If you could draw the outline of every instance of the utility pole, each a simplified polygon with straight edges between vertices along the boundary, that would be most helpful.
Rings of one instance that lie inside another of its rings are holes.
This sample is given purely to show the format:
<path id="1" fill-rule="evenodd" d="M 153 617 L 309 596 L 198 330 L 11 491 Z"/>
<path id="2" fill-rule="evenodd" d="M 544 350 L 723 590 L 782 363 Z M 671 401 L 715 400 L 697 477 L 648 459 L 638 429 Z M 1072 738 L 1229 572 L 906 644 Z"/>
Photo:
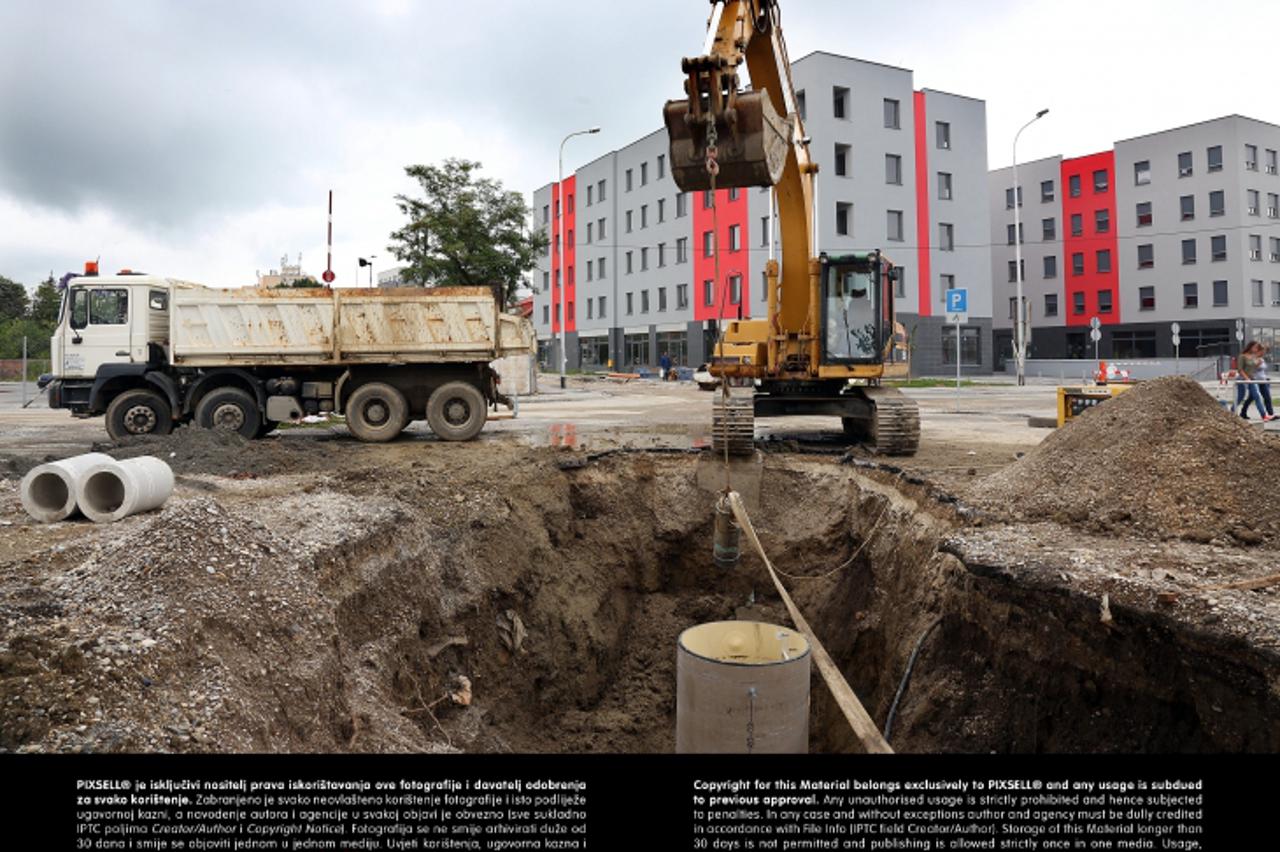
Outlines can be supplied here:
<path id="1" fill-rule="evenodd" d="M 1017 382 L 1019 386 L 1025 385 L 1025 377 L 1027 344 L 1026 335 L 1026 313 L 1024 307 L 1022 260 L 1021 251 L 1021 229 L 1019 188 L 1017 172 L 1017 146 L 1018 138 L 1025 129 L 1048 113 L 1049 109 L 1042 109 L 1015 134 L 1013 145 L 1013 205 L 1015 218 L 1014 229 L 1016 295 L 1016 347 L 1015 351 Z"/>

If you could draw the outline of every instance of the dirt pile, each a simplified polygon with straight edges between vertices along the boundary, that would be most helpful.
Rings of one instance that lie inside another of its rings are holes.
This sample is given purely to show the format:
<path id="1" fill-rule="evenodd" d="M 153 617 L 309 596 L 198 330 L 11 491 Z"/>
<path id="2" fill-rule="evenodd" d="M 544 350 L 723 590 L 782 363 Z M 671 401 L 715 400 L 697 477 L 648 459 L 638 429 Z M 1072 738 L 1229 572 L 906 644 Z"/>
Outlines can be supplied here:
<path id="1" fill-rule="evenodd" d="M 975 496 L 976 501 L 1000 514 L 1020 519 L 1051 520 L 1100 532 L 1132 529 L 1166 539 L 1280 547 L 1280 492 L 1269 480 L 1270 473 L 1280 467 L 1280 441 L 1261 433 L 1225 410 L 1194 381 L 1177 376 L 1145 382 L 1090 410 L 1050 436 L 1018 462 L 987 478 Z"/>

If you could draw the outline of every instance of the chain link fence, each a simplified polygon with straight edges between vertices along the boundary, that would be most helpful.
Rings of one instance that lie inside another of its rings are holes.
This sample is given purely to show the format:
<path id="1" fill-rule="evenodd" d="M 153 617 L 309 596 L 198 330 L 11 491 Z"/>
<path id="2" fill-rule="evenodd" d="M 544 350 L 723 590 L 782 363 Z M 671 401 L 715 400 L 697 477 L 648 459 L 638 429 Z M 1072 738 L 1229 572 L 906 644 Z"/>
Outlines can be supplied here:
<path id="1" fill-rule="evenodd" d="M 21 380 L 23 371 L 23 360 L 19 359 L 0 359 L 0 382 L 16 382 Z M 27 359 L 26 381 L 34 381 L 42 374 L 51 372 L 51 361 L 47 359 Z"/>

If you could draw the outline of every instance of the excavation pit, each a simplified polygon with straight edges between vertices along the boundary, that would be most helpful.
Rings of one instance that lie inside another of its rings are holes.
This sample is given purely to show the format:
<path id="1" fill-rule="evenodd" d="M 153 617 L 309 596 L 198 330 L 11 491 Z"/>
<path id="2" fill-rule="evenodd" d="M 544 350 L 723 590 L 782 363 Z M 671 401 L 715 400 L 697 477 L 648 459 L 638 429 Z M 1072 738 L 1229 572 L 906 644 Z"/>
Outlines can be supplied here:
<path id="1" fill-rule="evenodd" d="M 5 638 L 10 655 L 0 677 L 2 747 L 257 751 L 670 752 L 676 751 L 677 636 L 699 624 L 739 620 L 791 625 L 761 562 L 745 544 L 737 568 L 718 567 L 713 557 L 715 495 L 725 485 L 724 465 L 708 453 L 618 451 L 594 457 L 562 450 L 521 448 L 514 457 L 460 444 L 438 452 L 410 446 L 393 467 L 376 450 L 354 450 L 347 465 L 322 478 L 203 479 L 186 483 L 160 512 L 119 521 L 114 534 L 49 557 L 39 592 L 5 596 L 17 624 Z M 994 526 L 900 470 L 831 457 L 761 454 L 729 471 L 759 534 L 796 602 L 880 729 L 893 709 L 892 746 L 902 752 L 1274 751 L 1280 748 L 1280 666 L 1272 638 L 1280 616 L 1274 589 L 1213 592 L 1218 612 L 1239 601 L 1251 607 L 1253 634 L 1241 632 L 1234 618 L 1211 619 L 1186 593 L 1172 606 L 1157 599 L 1165 580 L 1133 568 L 1162 546 L 1185 565 L 1264 564 L 1253 551 L 1199 552 L 1192 543 L 1100 542 L 1051 525 Z M 822 680 L 813 673 L 807 747 L 812 753 L 860 750 Z M 55 628 L 45 613 L 54 609 L 107 615 Z M 78 672 L 105 656 L 116 664 L 86 682 Z M 35 718 L 35 706 L 60 708 Z"/>

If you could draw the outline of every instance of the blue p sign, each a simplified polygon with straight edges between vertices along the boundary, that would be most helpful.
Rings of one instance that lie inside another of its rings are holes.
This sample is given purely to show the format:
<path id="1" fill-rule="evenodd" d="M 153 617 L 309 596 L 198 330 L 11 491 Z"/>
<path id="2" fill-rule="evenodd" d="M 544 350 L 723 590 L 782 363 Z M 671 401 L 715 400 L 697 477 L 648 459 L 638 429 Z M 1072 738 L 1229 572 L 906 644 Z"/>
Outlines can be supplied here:
<path id="1" fill-rule="evenodd" d="M 946 291 L 946 309 L 948 313 L 963 313 L 967 312 L 967 289 L 962 288 L 950 289 Z"/>

